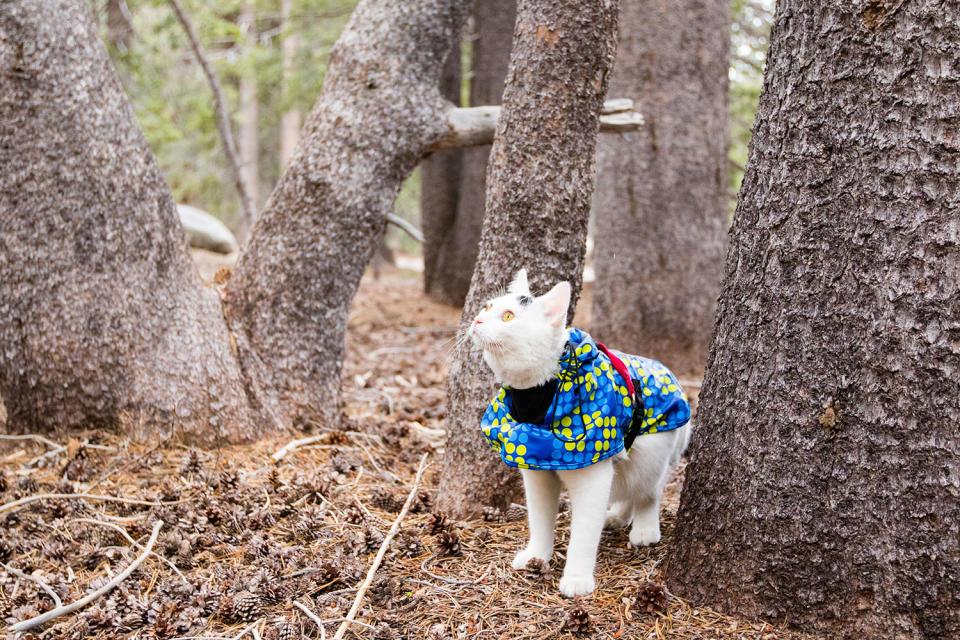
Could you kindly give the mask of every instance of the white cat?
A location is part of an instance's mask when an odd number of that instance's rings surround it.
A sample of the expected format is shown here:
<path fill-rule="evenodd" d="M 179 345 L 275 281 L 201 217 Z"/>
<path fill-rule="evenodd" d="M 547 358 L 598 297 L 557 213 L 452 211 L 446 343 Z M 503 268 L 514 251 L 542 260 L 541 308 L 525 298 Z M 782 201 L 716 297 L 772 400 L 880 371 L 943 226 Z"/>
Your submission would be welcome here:
<path fill-rule="evenodd" d="M 567 598 L 591 593 L 595 589 L 594 570 L 598 545 L 605 522 L 610 526 L 631 526 L 629 541 L 636 546 L 655 544 L 660 540 L 659 506 L 662 490 L 689 441 L 689 406 L 672 425 L 659 424 L 662 431 L 638 435 L 629 452 L 611 453 L 605 435 L 616 448 L 617 418 L 604 417 L 599 408 L 590 424 L 590 392 L 600 393 L 589 370 L 575 369 L 576 380 L 563 372 L 576 358 L 585 361 L 597 347 L 584 332 L 564 329 L 572 287 L 563 281 L 539 298 L 531 296 L 525 270 L 519 270 L 505 295 L 492 299 L 476 317 L 467 334 L 482 349 L 484 359 L 504 386 L 484 416 L 484 433 L 507 463 L 521 468 L 527 503 L 530 534 L 529 544 L 516 555 L 511 566 L 520 570 L 535 558 L 549 563 L 553 553 L 555 524 L 561 485 L 568 489 L 572 511 L 571 532 L 566 564 L 558 587 Z M 686 399 L 675 378 L 658 363 L 616 352 L 640 378 L 654 366 L 657 382 L 685 404 Z M 581 429 L 597 433 L 596 442 L 587 438 L 585 448 L 574 424 L 564 429 L 556 411 L 565 398 L 574 397 L 567 380 L 575 384 L 588 380 L 569 413 L 576 418 L 583 415 Z M 599 359 L 594 371 L 603 383 L 627 397 L 625 382 Z M 523 410 L 534 426 L 512 416 Z M 581 468 L 557 468 L 576 464 L 574 457 L 582 458 Z M 575 352 L 570 347 L 574 335 L 581 341 Z M 644 425 L 646 415 L 641 411 L 638 419 Z M 542 459 L 530 460 L 535 451 Z"/>

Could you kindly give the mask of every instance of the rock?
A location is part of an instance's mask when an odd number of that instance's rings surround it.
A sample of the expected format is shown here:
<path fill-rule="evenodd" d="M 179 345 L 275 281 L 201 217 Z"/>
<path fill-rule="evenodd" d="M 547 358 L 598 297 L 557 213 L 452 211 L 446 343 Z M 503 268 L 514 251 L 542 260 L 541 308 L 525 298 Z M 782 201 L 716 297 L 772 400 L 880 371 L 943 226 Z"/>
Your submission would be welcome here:
<path fill-rule="evenodd" d="M 237 240 L 230 230 L 221 222 L 210 214 L 198 208 L 183 204 L 177 204 L 178 211 L 181 223 L 186 233 L 190 246 L 220 253 L 228 254 L 238 250 Z"/>

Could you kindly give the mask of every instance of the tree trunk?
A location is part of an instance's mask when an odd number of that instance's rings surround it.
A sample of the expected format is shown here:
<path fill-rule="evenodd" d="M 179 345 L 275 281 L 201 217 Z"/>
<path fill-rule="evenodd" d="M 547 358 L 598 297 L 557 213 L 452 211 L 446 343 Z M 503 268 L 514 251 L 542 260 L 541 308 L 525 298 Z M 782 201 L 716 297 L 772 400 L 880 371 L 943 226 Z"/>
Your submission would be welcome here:
<path fill-rule="evenodd" d="M 424 236 L 423 248 L 424 268 L 424 285 L 426 293 L 434 293 L 445 279 L 439 263 L 440 252 L 455 223 L 462 158 L 466 150 L 455 148 L 435 152 L 423 160 L 420 167 L 421 189 L 420 205 L 421 215 L 421 229 Z M 458 40 L 446 59 L 440 81 L 440 93 L 458 107 L 461 103 L 461 54 Z M 438 299 L 445 302 L 454 302 L 441 295 L 433 295 Z"/>
<path fill-rule="evenodd" d="M 702 370 L 707 356 L 722 268 L 727 226 L 727 148 L 728 56 L 730 37 L 730 3 L 726 0 L 646 0 L 625 4 L 616 66 L 611 82 L 611 93 L 635 98 L 647 124 L 636 135 L 606 136 L 599 142 L 594 261 L 596 276 L 593 301 L 592 328 L 596 338 L 632 353 L 645 353 L 683 371 Z"/>
<path fill-rule="evenodd" d="M 297 108 L 291 107 L 282 115 L 280 129 L 280 164 L 282 168 L 286 168 L 292 157 L 298 140 L 301 115 Z M 285 89 L 289 92 L 294 71 L 294 58 L 300 43 L 299 33 L 289 32 L 282 41 L 282 61 L 283 77 Z M 291 0 L 281 0 L 281 19 L 284 28 L 289 30 L 292 26 L 290 19 Z"/>
<path fill-rule="evenodd" d="M 735 216 L 717 322 L 669 567 L 669 584 L 678 595 L 731 612 L 788 621 L 835 638 L 960 638 L 960 439 L 960 302 L 956 284 L 960 279 L 960 106 L 956 71 L 960 66 L 960 2 L 923 0 L 907 3 L 785 0 L 778 3 L 767 70 L 739 206 Z"/>
<path fill-rule="evenodd" d="M 535 291 L 564 279 L 573 285 L 571 318 L 581 283 L 600 109 L 605 97 L 614 54 L 619 3 L 602 0 L 521 0 L 518 4 L 515 38 L 503 100 L 504 105 L 491 155 L 490 179 L 487 191 L 487 210 L 476 268 L 461 323 L 462 332 L 483 303 L 522 266 L 528 268 Z M 495 383 L 478 350 L 467 340 L 456 350 L 450 373 L 449 433 L 441 476 L 440 499 L 444 508 L 458 514 L 476 513 L 484 504 L 503 506 L 518 495 L 517 477 L 482 440 L 479 430 L 480 415 L 494 390 Z"/>
<path fill-rule="evenodd" d="M 464 305 L 476 261 L 484 214 L 486 165 L 491 150 L 489 145 L 457 151 L 459 164 L 455 183 L 445 183 L 453 196 L 444 202 L 445 224 L 439 226 L 439 232 L 427 237 L 424 249 L 434 254 L 433 260 L 425 263 L 425 290 L 437 299 L 459 306 Z M 470 106 L 496 105 L 501 103 L 509 60 L 516 12 L 516 0 L 490 0 L 474 5 L 474 33 L 471 65 Z M 425 234 L 432 225 L 425 216 L 423 225 Z"/>
<path fill-rule="evenodd" d="M 367 0 L 360 3 L 331 54 L 322 94 L 305 124 L 296 153 L 259 218 L 228 287 L 225 310 L 229 325 L 235 332 L 244 369 L 269 406 L 281 407 L 296 426 L 340 420 L 340 376 L 348 311 L 361 277 L 385 229 L 386 219 L 402 183 L 430 147 L 447 131 L 446 114 L 451 107 L 438 92 L 440 69 L 460 32 L 469 0 Z"/>
<path fill-rule="evenodd" d="M 184 434 L 206 444 L 260 435 L 271 420 L 250 406 L 241 372 L 234 357 L 216 293 L 204 287 L 185 249 L 184 237 L 172 199 L 101 42 L 99 31 L 87 4 L 78 0 L 38 0 L 30 3 L 4 3 L 0 9 L 0 205 L 0 392 L 6 403 L 9 431 L 46 431 L 120 426 L 137 438 Z"/>
<path fill-rule="evenodd" d="M 240 169 L 243 174 L 254 213 L 260 207 L 259 146 L 259 131 L 258 126 L 259 106 L 256 76 L 252 69 L 247 69 L 242 74 L 239 80 L 240 108 L 240 132 L 239 141 Z M 256 22 L 253 5 L 248 2 L 243 5 L 240 17 L 240 25 L 245 32 L 244 40 L 250 48 L 256 46 Z"/>

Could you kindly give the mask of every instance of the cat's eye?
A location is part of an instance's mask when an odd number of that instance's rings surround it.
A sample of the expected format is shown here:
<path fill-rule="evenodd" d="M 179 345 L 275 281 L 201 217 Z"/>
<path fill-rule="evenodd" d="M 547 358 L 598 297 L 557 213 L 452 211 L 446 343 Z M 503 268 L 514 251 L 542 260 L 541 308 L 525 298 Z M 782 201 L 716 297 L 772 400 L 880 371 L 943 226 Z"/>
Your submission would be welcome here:
<path fill-rule="evenodd" d="M 503 313 L 501 318 L 503 322 L 508 322 L 514 319 L 515 316 L 513 312 L 509 310 L 508 310 Z"/>
<path fill-rule="evenodd" d="M 488 303 L 484 308 L 484 312 L 489 312 L 492 308 L 493 304 L 492 303 Z"/>

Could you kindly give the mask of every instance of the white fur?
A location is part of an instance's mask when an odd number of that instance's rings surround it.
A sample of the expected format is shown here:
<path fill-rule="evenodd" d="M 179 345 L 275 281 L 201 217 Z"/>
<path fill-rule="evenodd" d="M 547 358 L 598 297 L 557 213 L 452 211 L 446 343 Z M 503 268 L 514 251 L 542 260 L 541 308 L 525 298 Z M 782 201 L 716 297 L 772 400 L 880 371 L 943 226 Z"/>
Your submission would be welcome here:
<path fill-rule="evenodd" d="M 634 442 L 629 456 L 622 454 L 580 469 L 556 471 L 521 470 L 526 496 L 530 534 L 528 546 L 514 557 L 512 567 L 522 570 L 533 557 L 549 563 L 553 553 L 555 525 L 561 486 L 567 487 L 571 503 L 571 532 L 566 564 L 558 587 L 567 598 L 588 594 L 595 589 L 594 572 L 597 550 L 603 526 L 631 526 L 629 540 L 635 546 L 655 544 L 660 541 L 659 506 L 663 488 L 689 442 L 690 424 L 671 431 L 640 436 Z M 559 362 L 566 340 L 565 320 L 570 298 L 570 285 L 564 281 L 523 309 L 519 303 L 519 296 L 530 296 L 526 271 L 521 269 L 505 294 L 489 302 L 489 308 L 479 312 L 468 334 L 483 350 L 484 358 L 501 382 L 513 388 L 528 388 L 546 382 L 559 372 Z M 514 320 L 501 321 L 505 310 L 515 313 Z"/>

